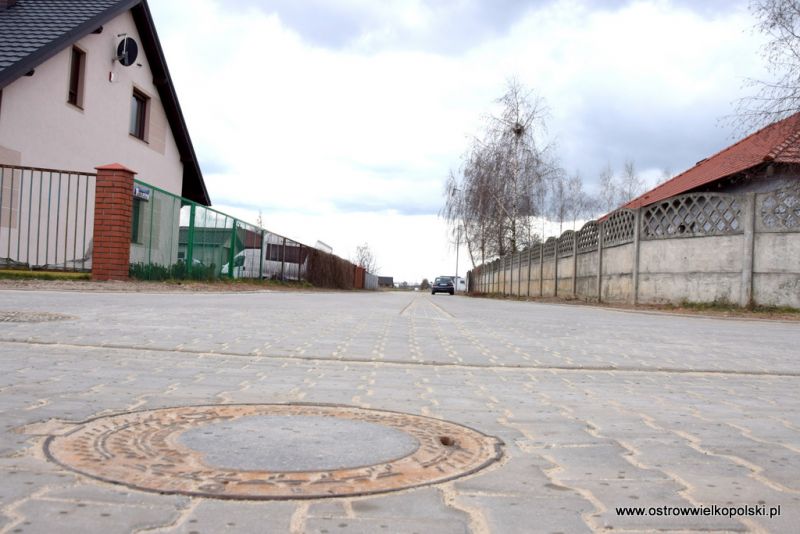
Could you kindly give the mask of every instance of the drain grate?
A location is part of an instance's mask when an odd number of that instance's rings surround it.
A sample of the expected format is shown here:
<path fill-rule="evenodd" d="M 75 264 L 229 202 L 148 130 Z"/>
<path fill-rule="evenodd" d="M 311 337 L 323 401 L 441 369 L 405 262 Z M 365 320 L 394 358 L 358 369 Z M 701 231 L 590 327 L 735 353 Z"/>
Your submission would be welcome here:
<path fill-rule="evenodd" d="M 42 312 L 8 311 L 0 311 L 0 322 L 29 323 L 52 322 L 52 321 L 71 320 L 76 318 L 69 315 L 56 313 Z"/>
<path fill-rule="evenodd" d="M 47 439 L 44 450 L 50 459 L 71 470 L 105 481 L 149 491 L 231 499 L 298 499 L 361 495 L 393 491 L 450 480 L 484 468 L 501 457 L 501 440 L 454 423 L 415 415 L 342 406 L 296 405 L 247 405 L 191 406 L 134 412 L 99 418 L 78 425 L 70 432 Z"/>

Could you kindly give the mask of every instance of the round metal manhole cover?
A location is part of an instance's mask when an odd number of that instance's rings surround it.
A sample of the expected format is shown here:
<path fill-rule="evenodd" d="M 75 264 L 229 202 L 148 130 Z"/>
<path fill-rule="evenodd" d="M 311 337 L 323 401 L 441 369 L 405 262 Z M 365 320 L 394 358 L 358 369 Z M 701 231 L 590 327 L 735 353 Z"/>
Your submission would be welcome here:
<path fill-rule="evenodd" d="M 231 499 L 295 499 L 361 495 L 392 491 L 445 481 L 475 472 L 500 459 L 502 443 L 498 439 L 452 422 L 401 413 L 329 405 L 224 405 L 220 406 L 193 406 L 134 412 L 93 419 L 62 435 L 49 437 L 44 447 L 48 457 L 66 468 L 105 481 L 149 491 Z"/>
<path fill-rule="evenodd" d="M 7 311 L 0 311 L 0 323 L 4 322 L 23 323 L 34 323 L 58 321 L 75 319 L 75 317 L 69 315 L 56 313 L 44 312 Z"/>

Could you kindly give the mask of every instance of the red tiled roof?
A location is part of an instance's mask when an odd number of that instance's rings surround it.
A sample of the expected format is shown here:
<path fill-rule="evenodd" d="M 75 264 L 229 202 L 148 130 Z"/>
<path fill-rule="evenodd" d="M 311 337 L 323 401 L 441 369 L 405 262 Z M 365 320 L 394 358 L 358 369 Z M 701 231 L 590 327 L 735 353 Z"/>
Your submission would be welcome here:
<path fill-rule="evenodd" d="M 741 172 L 765 162 L 790 163 L 800 163 L 800 112 L 787 118 L 769 125 L 710 157 L 699 162 L 695 166 L 627 203 L 624 208 L 636 208 L 654 203 Z"/>

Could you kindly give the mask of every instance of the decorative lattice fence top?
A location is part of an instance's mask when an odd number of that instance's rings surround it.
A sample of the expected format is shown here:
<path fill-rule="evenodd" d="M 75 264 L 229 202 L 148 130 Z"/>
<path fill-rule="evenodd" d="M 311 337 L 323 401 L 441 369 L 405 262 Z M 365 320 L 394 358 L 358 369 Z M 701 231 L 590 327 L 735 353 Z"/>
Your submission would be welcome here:
<path fill-rule="evenodd" d="M 614 212 L 610 215 L 602 225 L 603 237 L 603 247 L 607 247 L 619 245 L 632 242 L 634 237 L 635 216 L 633 211 L 625 209 Z"/>
<path fill-rule="evenodd" d="M 530 258 L 532 262 L 537 262 L 540 260 L 541 252 L 541 245 L 539 244 L 535 244 L 530 250 Z"/>
<path fill-rule="evenodd" d="M 564 232 L 558 240 L 558 257 L 567 257 L 572 256 L 573 252 L 575 232 L 569 230 Z"/>
<path fill-rule="evenodd" d="M 767 228 L 774 229 L 793 229 L 800 228 L 800 181 L 787 188 L 773 192 L 767 195 L 761 205 L 761 215 L 763 223 Z"/>
<path fill-rule="evenodd" d="M 527 249 L 526 249 L 520 253 L 520 264 L 526 264 L 530 263 L 530 259 L 532 255 L 531 249 L 529 248 Z"/>
<path fill-rule="evenodd" d="M 544 245 L 543 256 L 545 258 L 549 258 L 554 256 L 556 249 L 557 239 L 552 237 L 547 239 Z"/>
<path fill-rule="evenodd" d="M 678 196 L 645 208 L 642 214 L 642 239 L 658 239 L 662 238 L 733 234 L 742 232 L 741 214 L 742 210 L 739 199 L 731 195 L 698 193 Z"/>
<path fill-rule="evenodd" d="M 578 253 L 596 251 L 598 247 L 598 239 L 599 235 L 598 226 L 595 221 L 590 221 L 583 226 L 577 233 L 576 238 L 578 241 Z"/>

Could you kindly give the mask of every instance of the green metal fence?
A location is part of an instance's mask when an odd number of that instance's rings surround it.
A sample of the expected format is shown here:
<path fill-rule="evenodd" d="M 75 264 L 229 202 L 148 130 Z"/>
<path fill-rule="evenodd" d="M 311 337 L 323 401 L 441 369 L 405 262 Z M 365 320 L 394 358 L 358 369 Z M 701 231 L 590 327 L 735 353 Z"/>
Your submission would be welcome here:
<path fill-rule="evenodd" d="M 130 259 L 132 277 L 151 280 L 168 279 L 195 279 L 242 278 L 294 280 L 306 280 L 310 248 L 302 244 L 208 207 L 196 203 L 137 180 L 134 184 L 134 196 Z"/>
<path fill-rule="evenodd" d="M 352 265 L 347 261 L 211 208 L 204 206 L 136 179 L 134 183 L 130 254 L 131 277 L 148 280 L 242 278 L 306 281 L 333 287 L 353 287 Z M 0 268 L 51 269 L 89 272 L 92 268 L 94 215 L 96 174 L 69 171 L 0 165 Z"/>

